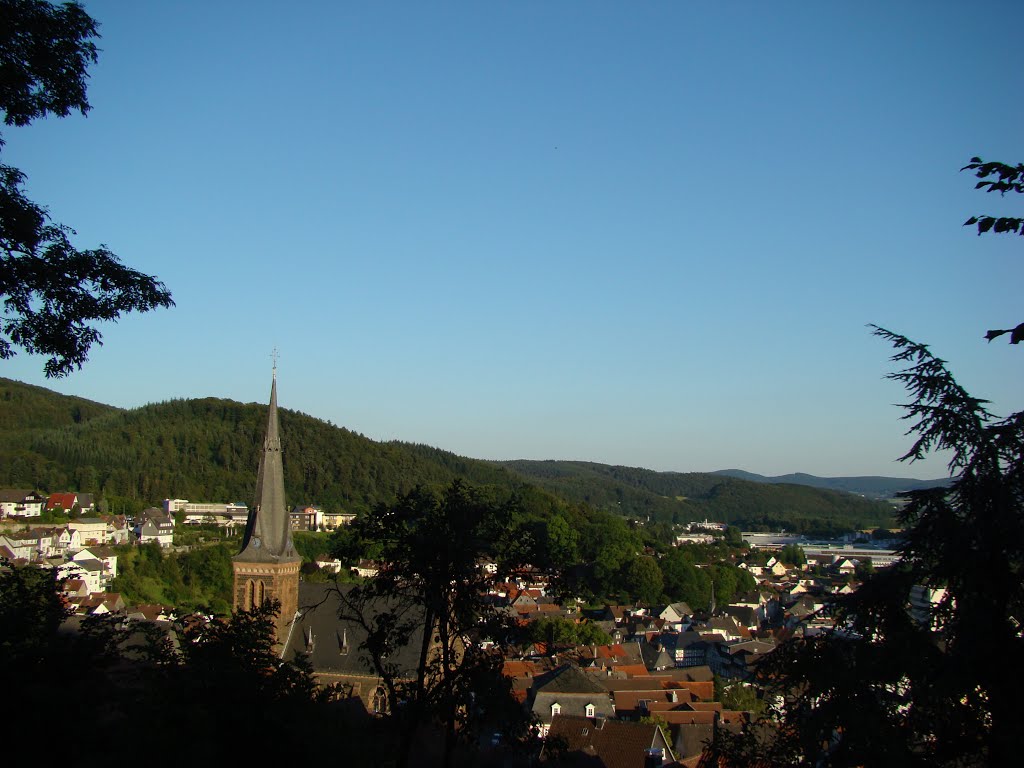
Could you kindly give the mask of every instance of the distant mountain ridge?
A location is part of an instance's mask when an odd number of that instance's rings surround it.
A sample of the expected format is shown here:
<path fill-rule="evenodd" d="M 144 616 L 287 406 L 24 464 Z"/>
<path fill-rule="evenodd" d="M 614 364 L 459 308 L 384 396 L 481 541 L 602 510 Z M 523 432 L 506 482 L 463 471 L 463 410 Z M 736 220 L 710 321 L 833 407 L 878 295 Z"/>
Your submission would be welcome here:
<path fill-rule="evenodd" d="M 915 490 L 946 486 L 951 482 L 950 478 L 929 480 L 880 476 L 820 477 L 804 473 L 794 473 L 777 476 L 765 476 L 738 469 L 726 469 L 710 473 L 754 482 L 772 484 L 790 484 L 841 491 L 875 499 L 890 499 L 904 492 Z"/>
<path fill-rule="evenodd" d="M 771 485 L 716 474 L 665 472 L 584 462 L 546 461 L 493 462 L 462 457 L 435 447 L 399 442 L 380 442 L 305 414 L 283 408 L 280 412 L 288 503 L 313 503 L 357 512 L 394 499 L 417 485 L 445 485 L 457 478 L 510 493 L 539 513 L 568 505 L 618 513 L 635 519 L 678 523 L 707 518 L 757 529 L 785 526 L 788 530 L 823 531 L 890 525 L 893 512 L 891 505 L 825 488 L 796 485 Z M 176 400 L 125 410 L 0 378 L 0 487 L 36 488 L 42 491 L 75 490 L 96 493 L 111 511 L 132 511 L 170 496 L 201 501 L 251 501 L 267 405 L 212 398 Z"/>

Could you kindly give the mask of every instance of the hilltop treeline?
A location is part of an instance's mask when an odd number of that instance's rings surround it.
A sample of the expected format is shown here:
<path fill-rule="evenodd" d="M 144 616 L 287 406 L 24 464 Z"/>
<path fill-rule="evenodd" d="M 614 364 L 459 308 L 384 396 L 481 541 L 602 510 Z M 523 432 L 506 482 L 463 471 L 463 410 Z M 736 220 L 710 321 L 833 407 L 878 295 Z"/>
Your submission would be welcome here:
<path fill-rule="evenodd" d="M 705 518 L 733 524 L 748 530 L 777 530 L 781 528 L 800 533 L 827 534 L 848 530 L 852 523 L 859 527 L 884 527 L 892 518 L 892 508 L 884 503 L 830 490 L 794 485 L 766 485 L 709 473 L 656 472 L 644 469 L 581 462 L 521 460 L 501 463 L 508 469 L 567 499 L 604 509 L 619 510 L 631 516 L 676 523 Z"/>
<path fill-rule="evenodd" d="M 814 533 L 885 526 L 892 520 L 890 507 L 845 494 L 797 486 L 770 486 L 709 474 L 658 473 L 647 470 L 576 462 L 488 462 L 467 458 L 427 446 L 396 442 L 381 443 L 301 413 L 281 408 L 280 417 L 288 504 L 311 503 L 358 512 L 392 502 L 418 485 L 444 486 L 459 477 L 478 485 L 531 494 L 538 504 L 550 506 L 561 500 L 635 518 L 663 522 L 684 522 L 707 517 L 746 527 L 778 527 Z M 0 382 L 0 486 L 32 488 L 48 491 L 71 489 L 95 493 L 110 511 L 129 512 L 171 496 L 196 501 L 251 501 L 266 420 L 266 406 L 213 398 L 169 401 L 131 410 L 118 409 L 6 380 Z"/>

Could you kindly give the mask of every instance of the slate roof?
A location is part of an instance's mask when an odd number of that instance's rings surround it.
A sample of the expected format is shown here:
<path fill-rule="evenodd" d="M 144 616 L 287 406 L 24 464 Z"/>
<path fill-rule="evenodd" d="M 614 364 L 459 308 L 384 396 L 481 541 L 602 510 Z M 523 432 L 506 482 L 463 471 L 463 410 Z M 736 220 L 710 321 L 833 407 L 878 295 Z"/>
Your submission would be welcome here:
<path fill-rule="evenodd" d="M 22 489 L 0 489 L 0 502 L 15 503 L 23 501 L 33 491 Z"/>
<path fill-rule="evenodd" d="M 260 459 L 254 504 L 249 511 L 241 552 L 232 559 L 238 562 L 258 563 L 265 562 L 297 562 L 301 559 L 297 553 L 292 542 L 290 520 L 285 502 L 282 450 L 279 432 L 275 369 L 272 385 L 263 452 Z"/>
<path fill-rule="evenodd" d="M 606 688 L 573 664 L 564 664 L 535 678 L 533 687 L 536 692 L 584 694 L 589 693 L 599 693 L 606 696 Z"/>
<path fill-rule="evenodd" d="M 283 655 L 285 659 L 291 659 L 300 654 L 307 654 L 315 672 L 341 675 L 378 676 L 367 654 L 359 647 L 366 639 L 367 633 L 357 622 L 337 618 L 343 604 L 342 599 L 357 585 L 351 584 L 315 583 L 299 582 L 299 617 L 289 633 L 288 643 Z M 421 628 L 407 638 L 401 638 L 406 643 L 397 645 L 394 653 L 386 660 L 411 677 L 417 665 L 422 632 Z M 377 605 L 382 612 L 388 605 L 382 601 Z"/>

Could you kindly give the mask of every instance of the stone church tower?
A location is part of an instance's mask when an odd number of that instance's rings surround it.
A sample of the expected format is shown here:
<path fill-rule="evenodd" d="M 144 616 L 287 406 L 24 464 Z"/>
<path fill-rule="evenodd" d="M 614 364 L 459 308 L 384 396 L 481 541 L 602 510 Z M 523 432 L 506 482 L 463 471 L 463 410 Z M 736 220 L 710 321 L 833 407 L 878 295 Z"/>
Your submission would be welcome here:
<path fill-rule="evenodd" d="M 277 642 L 282 644 L 287 640 L 289 626 L 297 613 L 299 576 L 301 560 L 293 545 L 285 500 L 282 452 L 278 424 L 275 364 L 270 399 L 268 419 L 263 451 L 259 465 L 254 503 L 249 513 L 241 551 L 232 558 L 233 576 L 233 611 L 250 610 L 269 600 L 279 600 L 281 608 L 277 623 Z"/>

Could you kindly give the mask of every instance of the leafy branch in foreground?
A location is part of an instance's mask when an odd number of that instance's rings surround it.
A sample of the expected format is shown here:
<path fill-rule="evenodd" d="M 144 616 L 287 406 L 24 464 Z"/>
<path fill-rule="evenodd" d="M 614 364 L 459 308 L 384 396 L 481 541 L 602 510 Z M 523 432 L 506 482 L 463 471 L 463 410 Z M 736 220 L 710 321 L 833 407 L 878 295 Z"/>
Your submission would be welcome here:
<path fill-rule="evenodd" d="M 997 192 L 1003 197 L 1007 192 L 1024 193 L 1024 164 L 1010 165 L 992 161 L 986 162 L 978 157 L 973 157 L 969 163 L 960 170 L 971 170 L 982 181 L 976 182 L 975 189 L 983 189 L 987 192 Z M 1016 217 L 995 217 L 988 215 L 978 215 L 970 217 L 963 226 L 976 226 L 979 235 L 990 231 L 996 233 L 1013 233 L 1024 236 L 1024 218 Z M 1017 344 L 1024 340 L 1024 322 L 1011 329 L 992 329 L 987 332 L 985 338 L 989 341 L 1006 334 L 1010 334 L 1010 344 Z"/>
<path fill-rule="evenodd" d="M 28 199 L 21 190 L 26 176 L 17 168 L 0 164 L 0 296 L 3 300 L 0 318 L 0 360 L 13 357 L 18 347 L 28 353 L 50 356 L 43 368 L 48 377 L 62 377 L 83 366 L 92 345 L 102 343 L 94 322 L 115 320 L 124 313 L 174 305 L 165 285 L 154 278 L 124 266 L 106 246 L 80 251 L 71 244 L 72 229 L 52 222 L 47 209 Z M 65 118 L 74 110 L 84 115 L 91 109 L 86 96 L 87 67 L 97 61 L 97 25 L 80 4 L 71 2 L 56 6 L 41 0 L 0 0 L 0 104 L 6 126 L 25 126 L 50 114 Z"/>

